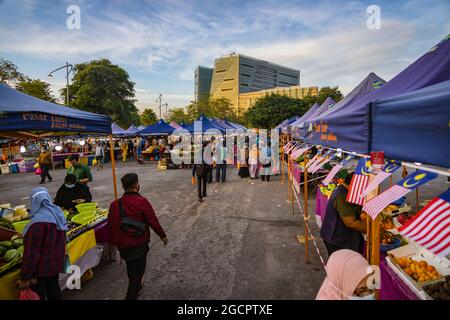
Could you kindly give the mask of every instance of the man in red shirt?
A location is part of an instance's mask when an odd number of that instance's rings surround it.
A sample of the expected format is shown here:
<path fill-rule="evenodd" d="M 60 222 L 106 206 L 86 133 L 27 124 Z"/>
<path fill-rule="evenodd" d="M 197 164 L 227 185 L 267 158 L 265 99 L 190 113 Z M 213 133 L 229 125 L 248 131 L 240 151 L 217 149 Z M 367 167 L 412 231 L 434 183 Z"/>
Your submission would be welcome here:
<path fill-rule="evenodd" d="M 111 237 L 111 243 L 118 247 L 122 259 L 126 261 L 129 281 L 128 289 L 126 297 L 127 300 L 136 300 L 142 287 L 142 279 L 145 271 L 147 254 L 149 250 L 150 234 L 149 226 L 158 235 L 165 246 L 167 245 L 167 237 L 157 218 L 155 213 L 149 201 L 138 193 L 140 188 L 137 174 L 133 173 L 125 174 L 121 179 L 122 185 L 125 192 L 122 198 L 114 201 L 110 206 L 108 219 Z M 136 228 L 130 226 L 130 220 L 133 225 L 137 225 Z M 122 205 L 123 210 L 121 215 L 120 204 Z"/>

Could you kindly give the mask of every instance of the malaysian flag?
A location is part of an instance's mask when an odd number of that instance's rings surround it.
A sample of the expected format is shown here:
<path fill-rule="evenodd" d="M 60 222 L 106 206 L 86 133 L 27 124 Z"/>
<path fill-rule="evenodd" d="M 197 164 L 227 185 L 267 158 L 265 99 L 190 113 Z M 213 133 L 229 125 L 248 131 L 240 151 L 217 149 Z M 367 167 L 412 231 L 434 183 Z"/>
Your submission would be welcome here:
<path fill-rule="evenodd" d="M 326 164 L 332 160 L 336 157 L 336 154 L 332 154 L 331 156 L 328 155 L 325 159 L 314 167 L 311 171 L 312 173 L 316 173 L 319 170 Z"/>
<path fill-rule="evenodd" d="M 335 165 L 324 180 L 322 182 L 323 185 L 327 186 L 339 171 L 342 168 L 350 161 L 352 160 L 354 156 L 353 155 L 349 155 L 338 164 Z"/>
<path fill-rule="evenodd" d="M 437 174 L 421 170 L 417 170 L 416 172 L 409 175 L 390 188 L 374 198 L 369 201 L 364 205 L 363 210 L 370 215 L 373 219 L 386 207 L 393 202 L 397 200 L 418 187 L 437 177 Z"/>
<path fill-rule="evenodd" d="M 363 158 L 359 160 L 353 176 L 350 184 L 348 193 L 346 198 L 347 202 L 353 203 L 359 205 L 363 205 L 365 202 L 365 197 L 360 196 L 363 190 L 367 187 L 369 181 L 370 165 L 370 159 Z"/>
<path fill-rule="evenodd" d="M 316 166 L 320 164 L 323 160 L 324 161 L 327 156 L 330 152 L 329 150 L 322 155 L 319 156 L 314 163 L 310 163 L 310 165 L 308 167 L 308 172 L 312 172 Z"/>
<path fill-rule="evenodd" d="M 366 189 L 362 192 L 361 196 L 366 196 L 387 178 L 392 175 L 395 171 L 401 167 L 401 164 L 397 162 L 391 161 L 389 163 L 384 166 L 383 170 L 376 175 L 374 179 L 369 184 Z"/>
<path fill-rule="evenodd" d="M 445 193 L 434 199 L 417 214 L 414 218 L 398 229 L 401 234 L 406 237 L 413 240 L 423 247 L 435 254 L 444 257 L 450 254 L 450 187 Z"/>
<path fill-rule="evenodd" d="M 308 147 L 304 147 L 306 148 L 300 148 L 292 152 L 290 156 L 293 160 L 296 160 L 298 158 L 310 148 Z"/>
<path fill-rule="evenodd" d="M 306 168 L 304 169 L 309 168 L 315 164 L 315 162 L 321 158 L 321 154 L 319 153 L 317 153 L 307 164 L 305 167 Z"/>
<path fill-rule="evenodd" d="M 284 153 L 287 154 L 295 147 L 295 144 L 293 142 L 289 142 L 284 146 L 283 150 L 284 148 Z"/>

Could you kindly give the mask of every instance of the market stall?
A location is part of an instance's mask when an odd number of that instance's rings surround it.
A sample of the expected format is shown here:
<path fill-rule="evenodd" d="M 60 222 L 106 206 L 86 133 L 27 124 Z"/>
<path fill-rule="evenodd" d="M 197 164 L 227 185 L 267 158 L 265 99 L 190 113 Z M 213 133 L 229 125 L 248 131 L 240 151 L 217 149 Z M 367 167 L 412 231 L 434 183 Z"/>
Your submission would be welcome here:
<path fill-rule="evenodd" d="M 0 83 L 0 111 L 3 115 L 0 119 L 0 137 L 4 137 L 28 139 L 40 139 L 52 137 L 67 137 L 76 134 L 84 134 L 109 135 L 110 143 L 112 143 L 111 121 L 110 117 L 70 108 L 38 99 L 15 90 Z M 67 216 L 69 222 L 68 231 L 69 242 L 68 249 L 70 262 L 79 266 L 82 272 L 98 264 L 101 254 L 101 250 L 95 237 L 95 233 L 106 227 L 105 221 L 107 216 L 107 210 L 99 208 L 94 204 L 83 204 L 90 209 L 85 212 L 77 208 L 78 214 L 73 217 Z M 1 260 L 0 273 L 0 288 L 1 298 L 17 298 L 17 292 L 14 287 L 14 281 L 19 277 L 21 256 L 19 248 L 13 248 L 15 239 L 11 239 L 11 233 L 21 232 L 29 220 L 28 214 L 24 204 L 11 209 L 6 203 L 1 210 L 2 221 L 10 230 L 0 234 L 0 240 L 4 240 L 2 247 L 8 250 L 0 249 L 4 255 Z M 117 199 L 117 190 L 114 161 L 112 161 L 112 170 L 114 193 Z M 61 282 L 67 275 L 61 275 Z"/>

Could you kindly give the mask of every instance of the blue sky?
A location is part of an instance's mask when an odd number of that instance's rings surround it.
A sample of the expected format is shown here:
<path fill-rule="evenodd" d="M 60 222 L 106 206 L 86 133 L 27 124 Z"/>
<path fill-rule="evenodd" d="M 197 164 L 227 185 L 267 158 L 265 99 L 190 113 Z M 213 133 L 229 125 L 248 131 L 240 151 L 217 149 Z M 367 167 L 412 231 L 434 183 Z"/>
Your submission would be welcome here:
<path fill-rule="evenodd" d="M 241 53 L 301 70 L 301 86 L 328 86 L 339 85 L 344 93 L 348 92 L 372 70 L 387 81 L 425 52 L 450 32 L 450 0 L 376 1 L 340 1 L 242 0 L 238 1 L 184 0 L 80 1 L 0 0 L 0 56 L 11 60 L 19 66 L 20 71 L 31 77 L 49 81 L 55 91 L 65 85 L 64 73 L 60 72 L 50 81 L 47 77 L 48 72 L 68 61 L 73 64 L 105 57 L 126 69 L 135 83 L 138 107 L 156 107 L 155 100 L 160 92 L 171 107 L 184 106 L 193 98 L 194 87 L 193 74 L 197 65 L 212 66 L 215 57 L 232 52 Z M 66 28 L 67 6 L 77 4 L 81 10 L 81 30 L 70 30 Z M 381 10 L 381 30 L 369 30 L 366 26 L 367 6 L 377 4 Z"/>

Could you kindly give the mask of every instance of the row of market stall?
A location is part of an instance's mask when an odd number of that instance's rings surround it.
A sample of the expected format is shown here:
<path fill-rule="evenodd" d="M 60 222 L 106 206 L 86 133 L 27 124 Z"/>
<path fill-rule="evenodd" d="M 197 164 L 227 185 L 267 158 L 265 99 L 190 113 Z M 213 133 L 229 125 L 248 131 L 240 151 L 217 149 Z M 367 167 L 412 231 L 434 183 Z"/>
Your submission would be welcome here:
<path fill-rule="evenodd" d="M 309 259 L 308 244 L 312 236 L 309 221 L 308 204 L 311 184 L 316 195 L 315 215 L 317 224 L 321 227 L 328 200 L 347 172 L 354 171 L 346 201 L 363 206 L 361 219 L 367 223 L 366 256 L 371 265 L 379 265 L 381 273 L 381 287 L 377 297 L 381 299 L 449 299 L 448 287 L 450 280 L 450 190 L 442 183 L 440 192 L 420 206 L 419 188 L 427 188 L 432 180 L 441 175 L 450 180 L 450 136 L 448 124 L 450 117 L 450 35 L 388 82 L 372 72 L 343 99 L 337 102 L 328 97 L 322 105 L 315 104 L 305 115 L 285 120 L 277 127 L 282 133 L 282 162 L 287 168 L 288 192 L 288 198 L 304 215 L 306 244 L 305 259 Z M 415 212 L 404 197 L 411 192 L 416 195 Z M 389 178 L 388 188 L 380 194 L 380 184 Z M 394 181 L 395 171 L 404 168 L 399 181 Z M 325 265 L 316 239 L 312 239 L 314 246 Z"/>

